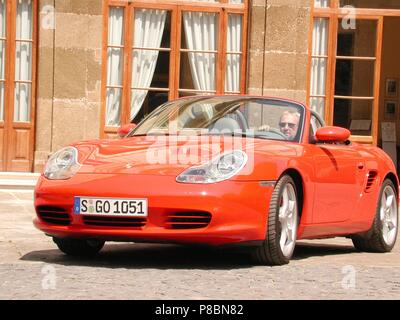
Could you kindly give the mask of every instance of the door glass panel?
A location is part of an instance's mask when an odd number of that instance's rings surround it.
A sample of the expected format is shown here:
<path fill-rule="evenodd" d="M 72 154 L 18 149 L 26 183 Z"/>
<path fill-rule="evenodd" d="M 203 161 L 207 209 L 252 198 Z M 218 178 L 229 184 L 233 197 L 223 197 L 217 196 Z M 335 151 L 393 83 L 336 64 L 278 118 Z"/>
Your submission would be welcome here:
<path fill-rule="evenodd" d="M 132 99 L 137 99 L 144 95 L 145 97 L 143 101 L 142 107 L 136 115 L 132 118 L 134 123 L 138 123 L 146 116 L 158 107 L 164 103 L 168 101 L 168 92 L 158 91 L 150 91 L 136 90 L 132 90 L 131 95 Z"/>
<path fill-rule="evenodd" d="M 397 0 L 344 0 L 340 0 L 340 7 L 348 6 L 349 5 L 353 6 L 357 8 L 367 8 L 386 9 L 400 9 L 400 2 Z"/>
<path fill-rule="evenodd" d="M 330 6 L 330 0 L 314 0 L 314 7 L 319 8 L 325 8 Z"/>
<path fill-rule="evenodd" d="M 0 82 L 0 121 L 4 121 L 4 105 L 5 91 L 4 82 Z"/>
<path fill-rule="evenodd" d="M 317 112 L 323 117 L 325 113 L 325 104 L 327 72 L 328 52 L 329 20 L 326 18 L 314 18 L 313 33 L 312 50 L 310 94 L 310 105 L 312 109 Z"/>
<path fill-rule="evenodd" d="M 368 136 L 372 136 L 372 126 L 373 106 L 376 98 L 374 91 L 377 39 L 377 20 L 369 20 L 357 19 L 354 24 L 344 19 L 340 19 L 337 40 L 336 74 L 335 75 L 335 94 L 333 116 L 333 124 L 350 129 L 352 135 Z"/>
<path fill-rule="evenodd" d="M 185 52 L 181 53 L 180 68 L 180 89 L 192 89 L 202 91 L 215 91 L 216 86 L 215 81 L 215 74 L 216 70 L 215 66 L 216 60 L 216 53 L 192 53 Z"/>
<path fill-rule="evenodd" d="M 149 109 L 153 108 L 152 102 L 154 97 L 146 99 L 149 89 L 169 88 L 170 35 L 171 13 L 165 10 L 151 9 L 135 9 L 133 28 L 134 34 L 134 41 L 132 69 L 132 88 L 130 119 L 136 119 L 138 114 L 146 115 Z M 140 111 L 143 108 L 148 109 Z M 147 105 L 143 106 L 146 101 Z"/>
<path fill-rule="evenodd" d="M 124 9 L 119 7 L 111 7 L 109 10 L 109 14 L 108 37 L 108 45 L 111 46 L 121 46 L 123 45 L 124 37 Z"/>
<path fill-rule="evenodd" d="M 241 71 L 240 73 L 241 61 L 242 35 L 242 15 L 238 14 L 230 14 L 228 17 L 227 40 L 227 56 L 226 60 L 225 91 L 227 93 L 240 93 Z"/>
<path fill-rule="evenodd" d="M 14 106 L 15 104 L 14 113 L 14 122 L 30 122 L 30 116 L 31 94 L 31 84 L 25 83 L 16 83 L 15 86 Z"/>
<path fill-rule="evenodd" d="M 6 44 L 5 46 L 6 28 L 6 5 L 5 0 L 0 0 L 0 121 L 4 121 L 5 98 L 5 58 Z"/>
<path fill-rule="evenodd" d="M 32 77 L 32 44 L 28 42 L 16 42 L 16 56 L 15 75 L 15 79 L 19 81 L 30 81 Z"/>
<path fill-rule="evenodd" d="M 119 126 L 121 119 L 122 85 L 123 72 L 124 34 L 124 8 L 118 7 L 111 7 L 109 11 L 108 39 L 107 60 L 107 81 L 105 122 L 107 126 Z"/>
<path fill-rule="evenodd" d="M 106 124 L 109 126 L 119 126 L 120 122 L 120 111 L 122 92 L 121 85 L 122 87 L 122 79 L 123 49 L 119 48 L 109 48 L 108 52 L 107 81 L 107 99 L 106 104 L 107 108 L 106 113 Z"/>
<path fill-rule="evenodd" d="M 216 60 L 218 44 L 218 23 L 219 19 L 218 14 L 214 13 L 192 12 L 184 12 L 182 16 L 182 35 L 181 48 L 183 49 L 181 53 L 180 84 L 180 89 L 194 89 L 197 91 L 204 91 L 208 92 L 216 90 Z"/>
<path fill-rule="evenodd" d="M 346 128 L 350 130 L 352 135 L 371 136 L 372 116 L 373 104 L 373 100 L 362 100 L 340 99 L 335 99 L 334 108 L 334 125 Z"/>
<path fill-rule="evenodd" d="M 375 61 L 362 61 L 352 60 L 338 59 L 336 63 L 336 72 L 335 95 L 344 96 L 369 97 L 373 97 L 374 81 Z"/>
<path fill-rule="evenodd" d="M 337 53 L 338 56 L 347 56 L 370 57 L 375 57 L 376 53 L 377 31 L 377 20 L 355 20 L 355 28 L 345 20 L 339 19 Z"/>
<path fill-rule="evenodd" d="M 106 125 L 109 126 L 119 126 L 120 122 L 120 111 L 121 113 L 120 106 L 122 93 L 122 89 L 116 88 L 107 88 L 106 97 Z"/>
<path fill-rule="evenodd" d="M 16 31 L 16 40 L 15 63 L 15 80 L 16 82 L 14 88 L 14 122 L 30 122 L 31 96 L 32 64 L 32 46 L 33 22 L 32 18 L 33 2 L 30 0 L 22 0 L 17 2 Z"/>
<path fill-rule="evenodd" d="M 16 3 L 18 3 L 17 8 L 16 31 L 16 39 L 23 40 L 32 40 L 32 35 L 33 31 L 32 24 L 32 6 L 33 4 L 31 0 L 20 0 Z"/>

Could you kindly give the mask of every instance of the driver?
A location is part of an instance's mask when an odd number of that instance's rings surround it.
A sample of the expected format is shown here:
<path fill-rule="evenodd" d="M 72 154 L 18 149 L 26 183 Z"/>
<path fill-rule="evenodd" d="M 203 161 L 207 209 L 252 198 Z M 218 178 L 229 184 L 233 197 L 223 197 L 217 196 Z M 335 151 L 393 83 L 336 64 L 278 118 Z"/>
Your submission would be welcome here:
<path fill-rule="evenodd" d="M 296 136 L 298 129 L 299 125 L 300 115 L 298 112 L 292 111 L 284 111 L 281 116 L 280 118 L 279 125 L 280 130 L 287 138 L 287 140 L 294 140 Z"/>

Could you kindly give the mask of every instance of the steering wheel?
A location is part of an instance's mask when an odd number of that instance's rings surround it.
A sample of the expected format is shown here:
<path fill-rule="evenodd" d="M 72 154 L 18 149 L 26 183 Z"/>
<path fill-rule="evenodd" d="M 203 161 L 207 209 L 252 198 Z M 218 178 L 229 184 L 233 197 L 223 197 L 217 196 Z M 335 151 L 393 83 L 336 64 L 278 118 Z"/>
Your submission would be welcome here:
<path fill-rule="evenodd" d="M 276 134 L 281 137 L 285 140 L 288 140 L 288 137 L 278 129 L 274 128 L 270 126 L 262 126 L 257 129 L 260 131 L 271 132 L 275 134 Z"/>

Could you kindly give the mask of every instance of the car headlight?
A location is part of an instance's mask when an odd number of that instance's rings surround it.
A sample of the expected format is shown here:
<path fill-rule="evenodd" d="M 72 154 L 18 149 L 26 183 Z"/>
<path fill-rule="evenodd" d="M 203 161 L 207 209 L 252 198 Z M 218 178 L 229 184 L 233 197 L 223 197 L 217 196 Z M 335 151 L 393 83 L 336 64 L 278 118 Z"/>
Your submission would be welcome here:
<path fill-rule="evenodd" d="M 246 163 L 248 158 L 246 153 L 240 150 L 234 150 L 221 154 L 209 162 L 205 164 L 198 166 L 194 166 L 186 170 L 177 177 L 175 181 L 183 183 L 202 184 L 207 184 L 219 182 L 229 179 L 235 175 L 244 167 Z"/>
<path fill-rule="evenodd" d="M 70 178 L 75 175 L 82 165 L 78 161 L 78 152 L 76 148 L 72 147 L 66 147 L 54 153 L 49 159 L 46 165 L 44 173 L 45 177 L 52 180 L 65 180 Z"/>

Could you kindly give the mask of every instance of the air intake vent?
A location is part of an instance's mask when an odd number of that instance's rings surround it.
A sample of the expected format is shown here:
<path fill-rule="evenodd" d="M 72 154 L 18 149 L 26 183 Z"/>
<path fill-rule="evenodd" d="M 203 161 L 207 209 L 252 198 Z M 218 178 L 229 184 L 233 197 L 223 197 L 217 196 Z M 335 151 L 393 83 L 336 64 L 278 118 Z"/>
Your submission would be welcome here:
<path fill-rule="evenodd" d="M 91 216 L 83 216 L 83 220 L 84 224 L 94 226 L 102 226 L 117 227 L 136 228 L 145 226 L 146 222 L 147 222 L 146 218 L 137 218 L 113 217 Z"/>
<path fill-rule="evenodd" d="M 45 222 L 50 224 L 63 225 L 65 226 L 70 224 L 71 222 L 71 218 L 66 209 L 58 207 L 48 206 L 38 206 L 36 209 L 38 217 Z"/>
<path fill-rule="evenodd" d="M 365 192 L 370 192 L 372 189 L 375 183 L 377 176 L 377 171 L 370 171 L 368 174 L 367 178 L 367 182 L 365 190 Z"/>
<path fill-rule="evenodd" d="M 211 220 L 211 214 L 206 212 L 181 212 L 177 213 L 172 213 L 168 215 L 166 223 L 166 227 L 170 229 L 193 229 L 204 228 L 208 226 Z"/>

